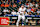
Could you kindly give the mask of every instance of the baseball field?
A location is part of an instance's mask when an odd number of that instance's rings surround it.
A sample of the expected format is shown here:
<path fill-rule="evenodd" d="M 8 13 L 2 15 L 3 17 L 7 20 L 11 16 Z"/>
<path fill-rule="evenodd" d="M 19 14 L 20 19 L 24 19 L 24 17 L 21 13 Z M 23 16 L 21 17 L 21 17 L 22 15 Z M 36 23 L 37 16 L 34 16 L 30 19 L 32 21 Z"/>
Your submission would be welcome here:
<path fill-rule="evenodd" d="M 10 26 L 6 25 L 0 25 L 0 27 L 18 27 L 15 25 L 8 25 Z M 21 27 L 40 27 L 40 26 L 18 26 Z"/>

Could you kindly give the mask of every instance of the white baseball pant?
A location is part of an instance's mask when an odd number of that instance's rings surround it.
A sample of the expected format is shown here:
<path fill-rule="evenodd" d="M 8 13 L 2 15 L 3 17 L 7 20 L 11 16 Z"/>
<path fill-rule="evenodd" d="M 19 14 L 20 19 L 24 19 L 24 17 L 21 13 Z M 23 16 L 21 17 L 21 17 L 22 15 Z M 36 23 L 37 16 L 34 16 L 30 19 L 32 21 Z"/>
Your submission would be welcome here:
<path fill-rule="evenodd" d="M 23 22 L 25 20 L 25 16 L 23 15 L 19 15 L 18 18 L 16 25 L 17 27 L 19 24 L 19 22 L 22 18 Z"/>

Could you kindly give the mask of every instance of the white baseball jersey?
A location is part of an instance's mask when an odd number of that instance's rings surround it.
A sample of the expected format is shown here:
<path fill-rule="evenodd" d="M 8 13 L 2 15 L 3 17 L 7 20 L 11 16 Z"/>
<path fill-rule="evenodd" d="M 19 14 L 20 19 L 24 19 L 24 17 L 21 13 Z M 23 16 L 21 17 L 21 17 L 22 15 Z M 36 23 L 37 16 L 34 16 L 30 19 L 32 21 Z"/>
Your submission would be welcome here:
<path fill-rule="evenodd" d="M 22 10 L 22 8 L 19 8 L 20 15 L 21 13 L 23 16 L 26 9 L 25 6 Z"/>

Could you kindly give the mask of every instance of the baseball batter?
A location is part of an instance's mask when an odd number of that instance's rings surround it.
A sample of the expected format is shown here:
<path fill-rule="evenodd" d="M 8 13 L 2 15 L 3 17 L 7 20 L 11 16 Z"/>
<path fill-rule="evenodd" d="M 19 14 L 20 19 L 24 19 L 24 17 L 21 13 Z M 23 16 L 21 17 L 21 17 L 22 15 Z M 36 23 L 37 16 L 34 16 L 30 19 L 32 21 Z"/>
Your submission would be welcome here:
<path fill-rule="evenodd" d="M 22 19 L 24 22 L 25 18 L 25 14 L 24 16 L 26 8 L 23 6 L 22 6 L 20 7 L 18 13 L 19 11 L 18 19 L 16 25 L 17 27 L 19 25 L 19 21 Z"/>

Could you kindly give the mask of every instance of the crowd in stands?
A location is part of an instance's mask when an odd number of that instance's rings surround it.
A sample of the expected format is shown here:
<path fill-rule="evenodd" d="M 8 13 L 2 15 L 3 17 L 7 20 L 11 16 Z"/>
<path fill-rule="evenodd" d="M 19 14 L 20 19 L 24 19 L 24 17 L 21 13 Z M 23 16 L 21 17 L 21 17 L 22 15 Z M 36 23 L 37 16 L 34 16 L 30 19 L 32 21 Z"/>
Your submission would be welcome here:
<path fill-rule="evenodd" d="M 28 15 L 40 15 L 40 0 L 1 0 L 0 3 L 0 16 L 6 15 L 7 14 L 11 14 L 15 15 L 18 11 L 22 4 L 26 7 L 26 11 Z"/>

